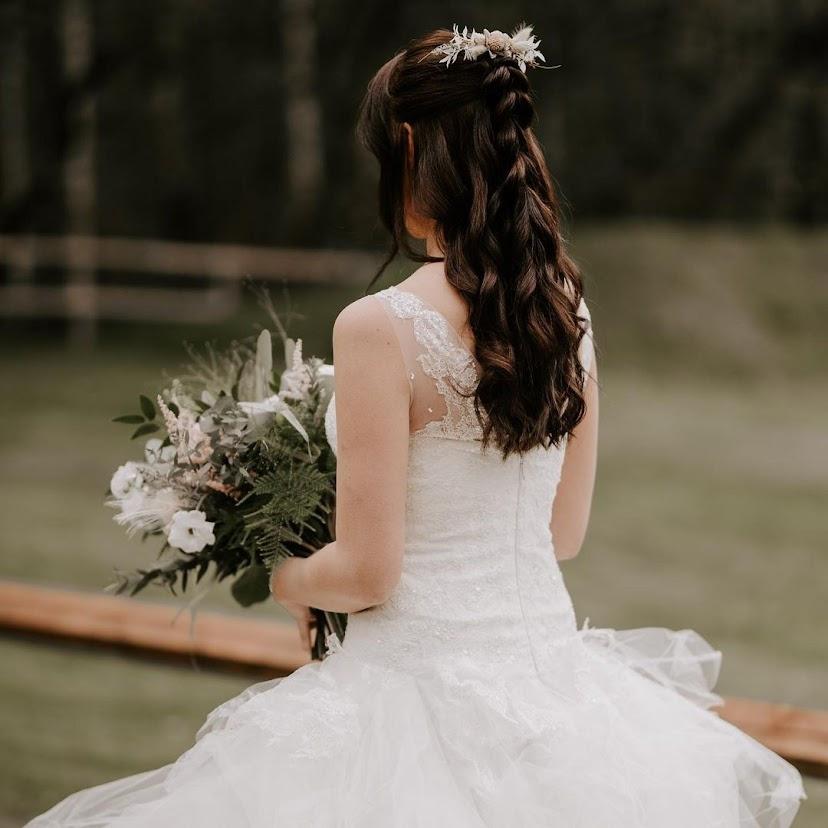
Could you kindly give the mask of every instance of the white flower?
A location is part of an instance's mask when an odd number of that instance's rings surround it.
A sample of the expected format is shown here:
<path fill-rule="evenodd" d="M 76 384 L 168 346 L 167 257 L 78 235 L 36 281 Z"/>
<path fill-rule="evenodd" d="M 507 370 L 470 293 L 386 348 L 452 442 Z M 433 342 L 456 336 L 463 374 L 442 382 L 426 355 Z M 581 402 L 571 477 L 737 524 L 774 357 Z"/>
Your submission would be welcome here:
<path fill-rule="evenodd" d="M 239 408 L 245 413 L 252 417 L 267 414 L 274 414 L 280 412 L 285 406 L 278 394 L 275 394 L 261 401 L 242 401 L 238 403 Z"/>
<path fill-rule="evenodd" d="M 310 439 L 303 426 L 289 406 L 280 398 L 277 393 L 263 400 L 256 402 L 239 402 L 238 407 L 249 416 L 255 425 L 264 425 L 270 417 L 277 414 L 281 414 L 303 438 L 306 442 Z"/>
<path fill-rule="evenodd" d="M 162 445 L 162 440 L 158 438 L 150 438 L 145 445 L 144 451 L 146 462 L 150 464 L 165 463 L 172 461 L 175 457 L 176 451 L 175 447 L 169 444 L 165 446 Z"/>
<path fill-rule="evenodd" d="M 143 484 L 143 478 L 141 466 L 133 461 L 129 461 L 118 468 L 111 478 L 110 489 L 114 497 L 121 499 L 125 497 L 132 491 L 140 488 Z"/>
<path fill-rule="evenodd" d="M 546 60 L 538 48 L 541 42 L 534 37 L 532 26 L 524 26 L 515 31 L 511 36 L 498 30 L 490 31 L 486 29 L 479 33 L 473 29 L 469 32 L 464 26 L 462 33 L 456 24 L 453 29 L 453 38 L 432 50 L 432 54 L 444 55 L 439 62 L 450 66 L 462 53 L 465 60 L 475 60 L 487 53 L 491 58 L 503 57 L 515 60 L 522 71 L 526 72 L 527 66 L 535 67 Z"/>
<path fill-rule="evenodd" d="M 205 513 L 199 510 L 187 510 L 174 513 L 167 532 L 167 537 L 170 545 L 186 553 L 196 553 L 200 551 L 206 546 L 215 542 L 215 536 L 213 532 L 214 523 L 207 521 Z"/>

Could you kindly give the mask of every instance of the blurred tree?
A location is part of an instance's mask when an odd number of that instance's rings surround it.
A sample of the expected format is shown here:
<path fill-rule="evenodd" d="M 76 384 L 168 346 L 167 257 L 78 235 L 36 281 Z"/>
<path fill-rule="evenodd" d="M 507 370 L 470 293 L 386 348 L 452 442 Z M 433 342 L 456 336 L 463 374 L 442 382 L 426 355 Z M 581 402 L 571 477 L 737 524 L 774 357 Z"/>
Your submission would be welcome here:
<path fill-rule="evenodd" d="M 63 4 L 47 0 L 1 0 L 4 78 L 0 86 L 0 129 L 3 149 L 0 228 L 65 231 L 76 224 L 77 206 L 55 170 L 78 150 L 78 119 L 94 98 L 92 183 L 97 227 L 101 233 L 276 244 L 369 245 L 377 242 L 372 163 L 354 143 L 353 130 L 360 100 L 370 75 L 411 37 L 453 23 L 508 28 L 519 22 L 506 0 L 455 3 L 448 19 L 444 3 L 428 0 L 393 5 L 370 0 L 355 4 L 318 0 L 250 0 L 241 7 L 229 0 L 159 0 L 155 2 L 84 0 L 95 36 L 85 85 L 65 84 L 54 56 L 62 27 Z M 823 45 L 828 35 L 828 11 L 820 0 L 706 0 L 687 5 L 658 0 L 608 0 L 600 6 L 531 0 L 520 10 L 536 27 L 549 63 L 563 63 L 563 69 L 531 74 L 538 98 L 538 130 L 557 180 L 579 217 L 650 216 L 718 220 L 774 220 L 816 224 L 828 216 L 826 168 L 828 89 Z M 25 144 L 31 173 L 7 158 Z M 26 63 L 23 95 L 15 64 Z"/>
<path fill-rule="evenodd" d="M 22 18 L 23 12 L 21 3 L 8 3 L 0 7 L 0 85 L 0 124 L 4 125 L 0 133 L 0 181 L 2 185 L 2 202 L 8 213 L 7 223 L 14 226 L 22 201 L 31 188 L 31 169 L 29 151 L 27 77 L 27 46 Z"/>
<path fill-rule="evenodd" d="M 313 0 L 280 0 L 280 23 L 284 75 L 285 122 L 287 135 L 288 186 L 286 195 L 291 205 L 289 233 L 293 236 L 304 236 L 305 242 L 316 238 L 310 221 L 319 202 L 323 168 L 322 131 L 321 111 L 315 88 L 316 70 L 318 59 L 316 23 Z"/>
<path fill-rule="evenodd" d="M 87 0 L 63 0 L 62 6 L 63 62 L 66 87 L 70 104 L 68 114 L 68 146 L 64 158 L 64 187 L 66 207 L 66 230 L 71 235 L 95 235 L 97 223 L 95 150 L 96 138 L 96 102 L 94 92 L 88 86 L 93 46 L 93 27 L 91 3 Z M 96 316 L 94 281 L 96 277 L 94 270 L 84 264 L 70 261 L 66 285 L 66 306 L 71 322 L 71 336 L 77 343 L 87 344 L 93 340 Z"/>

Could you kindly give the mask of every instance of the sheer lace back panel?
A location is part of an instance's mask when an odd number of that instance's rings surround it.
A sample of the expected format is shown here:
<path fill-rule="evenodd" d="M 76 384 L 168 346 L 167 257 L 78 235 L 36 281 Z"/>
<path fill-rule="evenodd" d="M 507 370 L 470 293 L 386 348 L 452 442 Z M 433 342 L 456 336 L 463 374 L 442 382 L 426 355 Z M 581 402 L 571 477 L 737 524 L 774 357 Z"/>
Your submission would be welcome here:
<path fill-rule="evenodd" d="M 472 440 L 481 438 L 481 427 L 475 414 L 472 396 L 478 377 L 475 359 L 457 332 L 443 315 L 415 294 L 392 287 L 375 294 L 387 313 L 397 336 L 403 358 L 411 392 L 410 429 L 412 433 L 423 432 L 460 439 Z"/>
<path fill-rule="evenodd" d="M 397 337 L 405 365 L 411 395 L 410 414 L 410 432 L 465 440 L 479 440 L 482 435 L 482 429 L 474 408 L 473 395 L 478 379 L 478 367 L 472 352 L 446 317 L 419 296 L 396 287 L 390 287 L 375 294 L 388 315 Z M 593 350 L 589 312 L 582 299 L 578 315 L 585 319 L 589 333 L 583 337 L 579 353 L 585 372 L 591 368 Z"/>

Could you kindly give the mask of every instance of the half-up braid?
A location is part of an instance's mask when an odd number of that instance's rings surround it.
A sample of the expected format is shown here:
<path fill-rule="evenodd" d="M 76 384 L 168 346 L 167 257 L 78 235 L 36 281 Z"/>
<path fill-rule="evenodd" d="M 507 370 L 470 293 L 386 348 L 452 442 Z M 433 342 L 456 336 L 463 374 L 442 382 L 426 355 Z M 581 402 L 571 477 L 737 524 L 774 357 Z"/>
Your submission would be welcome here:
<path fill-rule="evenodd" d="M 579 272 L 564 250 L 558 206 L 548 169 L 531 126 L 535 115 L 528 78 L 513 59 L 483 57 L 473 61 L 458 60 L 447 69 L 431 51 L 452 35 L 441 30 L 416 41 L 382 68 L 370 84 L 360 119 L 360 136 L 378 158 L 381 166 L 381 214 L 393 238 L 392 255 L 401 247 L 417 261 L 432 260 L 414 251 L 406 238 L 401 172 L 405 163 L 402 123 L 411 124 L 415 149 L 410 195 L 420 212 L 436 221 L 448 280 L 467 301 L 480 371 L 474 401 L 483 426 L 484 444 L 495 443 L 505 456 L 539 446 L 559 445 L 584 416 L 583 373 L 577 354 L 584 329 L 577 312 L 583 290 Z"/>

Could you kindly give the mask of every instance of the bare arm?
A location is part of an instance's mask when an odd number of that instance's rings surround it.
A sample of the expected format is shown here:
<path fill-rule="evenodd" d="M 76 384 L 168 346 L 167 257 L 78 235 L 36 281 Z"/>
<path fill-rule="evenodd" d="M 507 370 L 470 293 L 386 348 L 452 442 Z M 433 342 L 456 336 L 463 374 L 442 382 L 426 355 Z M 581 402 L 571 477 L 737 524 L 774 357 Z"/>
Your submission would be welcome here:
<path fill-rule="evenodd" d="M 336 321 L 333 338 L 336 379 L 337 451 L 337 483 L 336 540 L 307 559 L 289 559 L 275 570 L 271 585 L 276 600 L 338 612 L 355 612 L 386 601 L 400 577 L 403 553 L 409 425 L 409 390 L 396 336 L 377 299 L 366 297 L 345 308 Z"/>
<path fill-rule="evenodd" d="M 550 525 L 556 558 L 562 560 L 574 558 L 579 552 L 585 537 L 589 520 L 596 472 L 598 434 L 599 404 L 597 377 L 597 365 L 593 356 L 590 370 L 585 383 L 586 414 L 568 440 L 560 483 L 554 501 Z"/>

